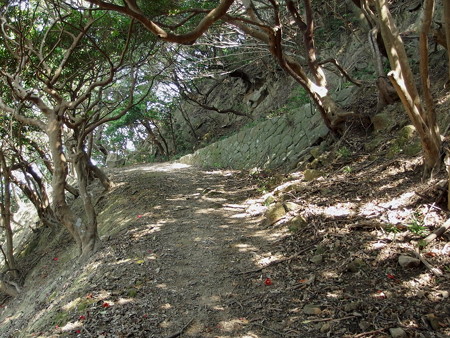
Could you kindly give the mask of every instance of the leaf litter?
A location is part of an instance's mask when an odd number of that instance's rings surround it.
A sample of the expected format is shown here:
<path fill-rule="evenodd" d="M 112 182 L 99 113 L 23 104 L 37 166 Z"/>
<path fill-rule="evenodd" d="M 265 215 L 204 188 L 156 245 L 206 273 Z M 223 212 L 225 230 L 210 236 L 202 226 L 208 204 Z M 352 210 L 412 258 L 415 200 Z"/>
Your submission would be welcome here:
<path fill-rule="evenodd" d="M 416 222 L 432 232 L 447 219 L 438 185 L 445 175 L 432 182 L 421 183 L 418 158 L 399 157 L 392 161 L 381 156 L 375 161 L 357 148 L 351 158 L 340 158 L 328 165 L 325 177 L 309 182 L 304 181 L 301 171 L 285 175 L 265 171 L 263 175 L 223 170 L 206 170 L 174 164 L 149 164 L 110 170 L 115 186 L 98 204 L 100 230 L 103 246 L 86 264 L 73 263 L 61 247 L 46 253 L 46 262 L 53 260 L 58 263 L 46 269 L 45 275 L 34 272 L 25 280 L 24 291 L 17 299 L 4 301 L 0 310 L 2 336 L 37 337 L 379 337 L 396 335 L 414 337 L 444 337 L 450 335 L 450 311 L 449 292 L 450 246 L 447 232 L 424 247 L 420 247 L 422 233 L 411 231 L 411 225 Z M 271 203 L 291 204 L 285 215 L 274 223 L 264 222 Z M 418 259 L 417 254 L 443 274 L 437 275 L 420 260 L 418 265 L 407 268 L 399 264 L 400 255 Z M 261 196 L 261 182 L 270 178 L 272 185 L 265 195 Z M 268 204 L 267 195 L 273 196 Z M 350 166 L 352 170 L 340 170 Z"/>

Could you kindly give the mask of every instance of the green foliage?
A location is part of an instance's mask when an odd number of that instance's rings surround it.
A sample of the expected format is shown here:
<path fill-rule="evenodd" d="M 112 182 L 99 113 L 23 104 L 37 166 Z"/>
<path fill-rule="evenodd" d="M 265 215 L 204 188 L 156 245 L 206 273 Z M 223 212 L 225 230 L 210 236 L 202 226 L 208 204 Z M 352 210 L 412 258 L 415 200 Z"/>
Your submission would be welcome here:
<path fill-rule="evenodd" d="M 169 102 L 165 102 L 159 99 L 154 95 L 149 95 L 149 97 L 140 103 L 131 108 L 125 115 L 118 119 L 108 123 L 102 134 L 104 145 L 110 150 L 114 149 L 123 154 L 128 153 L 132 163 L 152 162 L 156 160 L 154 154 L 143 150 L 142 146 L 148 135 L 149 134 L 140 121 L 147 122 L 151 121 L 151 125 L 157 124 L 159 129 L 167 129 L 169 128 L 173 105 Z M 153 130 L 157 134 L 157 130 Z"/>
<path fill-rule="evenodd" d="M 407 227 L 409 231 L 415 234 L 420 236 L 428 234 L 429 232 L 428 228 L 424 226 L 419 224 L 419 223 L 414 222 L 409 224 L 408 225 Z"/>
<path fill-rule="evenodd" d="M 352 170 L 351 166 L 344 166 L 346 167 L 342 168 L 342 171 L 345 173 L 351 173 L 352 171 Z"/>
<path fill-rule="evenodd" d="M 137 293 L 138 293 L 137 289 L 133 288 L 129 288 L 131 289 L 128 289 L 127 294 L 126 292 L 127 297 L 133 298 L 137 297 Z"/>
<path fill-rule="evenodd" d="M 290 224 L 288 227 L 288 231 L 295 234 L 296 233 L 300 230 L 299 226 L 296 224 Z"/>
<path fill-rule="evenodd" d="M 346 159 L 350 157 L 352 153 L 351 150 L 344 146 L 342 147 L 340 147 L 337 151 L 337 155 L 338 153 L 339 157 Z"/>
<path fill-rule="evenodd" d="M 390 224 L 385 228 L 385 230 L 386 232 L 391 233 L 397 234 L 397 233 L 401 232 L 401 229 L 394 225 Z"/>
<path fill-rule="evenodd" d="M 393 235 L 393 239 L 395 242 L 397 234 L 401 232 L 402 231 L 400 227 L 399 227 L 395 225 L 389 224 L 385 227 L 385 231 L 388 233 L 392 233 Z"/>
<path fill-rule="evenodd" d="M 428 234 L 429 233 L 429 229 L 424 225 L 424 216 L 421 212 L 417 211 L 415 211 L 410 218 L 406 226 L 407 229 L 412 233 L 418 236 L 423 236 Z"/>
<path fill-rule="evenodd" d="M 417 244 L 420 249 L 421 249 L 425 248 L 428 244 L 425 240 L 419 240 Z"/>

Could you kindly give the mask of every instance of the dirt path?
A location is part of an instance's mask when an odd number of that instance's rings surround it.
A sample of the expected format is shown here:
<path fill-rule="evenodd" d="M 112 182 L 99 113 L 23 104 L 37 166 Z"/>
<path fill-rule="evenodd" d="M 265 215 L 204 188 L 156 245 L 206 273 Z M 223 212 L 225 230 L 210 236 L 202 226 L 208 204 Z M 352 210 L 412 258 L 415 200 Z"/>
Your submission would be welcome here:
<path fill-rule="evenodd" d="M 258 221 L 244 213 L 246 205 L 239 205 L 254 192 L 247 179 L 237 177 L 235 173 L 224 171 L 206 171 L 174 164 L 161 164 L 135 167 L 114 172 L 113 177 L 116 187 L 106 199 L 111 200 L 124 196 L 129 201 L 127 210 L 122 211 L 123 215 L 117 219 L 117 213 L 112 214 L 116 222 L 125 219 L 135 219 L 116 236 L 111 236 L 108 242 L 110 246 L 101 262 L 122 262 L 114 268 L 115 281 L 113 290 L 105 290 L 112 295 L 118 291 L 120 296 L 133 295 L 132 303 L 124 301 L 123 309 L 117 307 L 118 315 L 113 329 L 125 327 L 114 334 L 133 333 L 145 337 L 164 337 L 183 331 L 183 336 L 202 337 L 263 337 L 254 335 L 245 318 L 239 318 L 233 308 L 242 302 L 237 287 L 237 272 L 253 270 L 263 248 L 268 242 L 258 225 Z M 103 331 L 113 333 L 101 316 L 95 319 L 96 332 Z M 132 331 L 127 318 L 131 307 L 136 315 L 136 328 Z M 263 279 L 258 287 L 264 287 Z M 114 299 L 115 304 L 121 299 Z"/>
<path fill-rule="evenodd" d="M 448 291 L 450 287 L 450 247 L 445 237 L 435 241 L 422 252 L 432 266 L 440 268 L 443 276 L 436 276 L 425 265 L 403 266 L 399 263 L 399 255 L 411 255 L 421 236 L 411 225 L 432 231 L 447 217 L 439 208 L 421 199 L 433 200 L 428 184 L 421 185 L 416 160 L 402 159 L 375 162 L 364 155 L 336 165 L 342 167 L 352 164 L 353 170 L 348 173 L 331 168 L 326 180 L 307 182 L 300 179 L 278 187 L 285 192 L 275 195 L 278 203 L 296 209 L 271 226 L 263 226 L 261 217 L 253 216 L 266 203 L 251 201 L 260 195 L 249 175 L 228 171 L 210 171 L 169 163 L 120 168 L 109 172 L 116 186 L 96 202 L 103 246 L 87 263 L 79 265 L 67 235 L 61 231 L 59 240 L 51 234 L 42 237 L 33 255 L 40 260 L 26 278 L 23 292 L 19 297 L 0 307 L 0 337 L 231 337 L 253 338 L 276 337 L 387 337 L 393 335 L 415 337 L 448 337 L 450 333 Z M 268 182 L 271 178 L 263 175 L 259 184 Z"/>

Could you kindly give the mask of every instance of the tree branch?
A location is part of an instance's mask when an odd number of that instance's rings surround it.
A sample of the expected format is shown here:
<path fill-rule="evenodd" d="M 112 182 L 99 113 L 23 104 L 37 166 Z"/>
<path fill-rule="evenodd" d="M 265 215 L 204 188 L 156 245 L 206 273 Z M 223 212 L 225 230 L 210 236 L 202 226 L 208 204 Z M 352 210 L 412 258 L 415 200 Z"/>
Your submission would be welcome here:
<path fill-rule="evenodd" d="M 231 5 L 233 4 L 234 0 L 221 0 L 218 6 L 209 12 L 194 29 L 187 33 L 183 34 L 176 34 L 169 31 L 165 30 L 154 22 L 146 17 L 138 7 L 135 1 L 125 1 L 126 6 L 120 6 L 100 0 L 87 0 L 88 3 L 94 4 L 103 9 L 108 10 L 112 10 L 129 16 L 140 22 L 151 32 L 163 40 L 170 42 L 191 45 L 208 30 L 211 25 L 222 18 L 222 16 L 226 14 Z"/>
<path fill-rule="evenodd" d="M 344 77 L 349 81 L 353 83 L 358 86 L 361 86 L 362 84 L 360 81 L 353 79 L 339 63 L 336 59 L 332 58 L 324 60 L 318 62 L 318 65 L 323 65 L 327 63 L 331 63 L 335 65 L 339 70 Z"/>

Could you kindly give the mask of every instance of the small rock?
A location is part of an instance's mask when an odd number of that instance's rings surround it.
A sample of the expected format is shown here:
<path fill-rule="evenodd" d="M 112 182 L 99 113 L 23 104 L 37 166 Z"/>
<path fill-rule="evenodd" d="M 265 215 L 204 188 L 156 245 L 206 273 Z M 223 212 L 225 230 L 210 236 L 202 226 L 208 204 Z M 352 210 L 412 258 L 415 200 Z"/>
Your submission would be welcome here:
<path fill-rule="evenodd" d="M 293 202 L 285 202 L 284 205 L 285 209 L 289 212 L 292 211 L 296 211 L 300 209 L 302 207 L 298 204 Z"/>
<path fill-rule="evenodd" d="M 424 316 L 425 318 L 428 322 L 432 328 L 432 329 L 436 331 L 440 329 L 439 321 L 437 317 L 433 314 L 431 313 Z"/>
<path fill-rule="evenodd" d="M 412 125 L 407 125 L 403 127 L 398 133 L 399 138 L 405 143 L 406 141 L 410 140 L 416 136 L 417 134 L 416 128 Z"/>
<path fill-rule="evenodd" d="M 318 315 L 323 311 L 316 305 L 312 304 L 308 304 L 304 306 L 303 311 L 305 314 L 310 315 Z"/>
<path fill-rule="evenodd" d="M 360 307 L 361 303 L 359 302 L 354 302 L 346 304 L 345 304 L 343 308 L 345 310 L 343 311 L 349 312 L 357 310 Z"/>
<path fill-rule="evenodd" d="M 407 335 L 405 331 L 401 328 L 390 328 L 389 331 L 392 337 L 395 338 L 400 338 L 407 337 Z"/>
<path fill-rule="evenodd" d="M 307 164 L 307 169 L 318 169 L 316 168 L 320 167 L 321 163 L 320 163 L 319 159 L 314 159 L 313 161 Z"/>
<path fill-rule="evenodd" d="M 310 152 L 311 155 L 316 159 L 318 159 L 323 152 L 322 147 L 318 146 L 314 146 L 316 147 L 311 147 Z"/>
<path fill-rule="evenodd" d="M 439 290 L 439 294 L 443 297 L 441 298 L 445 299 L 449 298 L 449 292 L 445 290 L 441 290 L 440 292 Z"/>
<path fill-rule="evenodd" d="M 308 225 L 307 221 L 301 216 L 300 215 L 295 217 L 290 220 L 289 221 L 287 225 L 289 230 L 290 231 L 295 233 L 302 229 Z"/>
<path fill-rule="evenodd" d="M 276 200 L 274 196 L 273 195 L 269 195 L 264 201 L 264 205 L 269 205 L 274 203 L 275 201 L 276 203 Z"/>
<path fill-rule="evenodd" d="M 266 216 L 265 225 L 272 225 L 281 219 L 286 215 L 286 211 L 282 203 L 275 203 L 269 207 L 265 215 Z"/>
<path fill-rule="evenodd" d="M 331 323 L 325 323 L 321 326 L 320 331 L 321 333 L 325 333 L 330 331 L 331 327 Z"/>
<path fill-rule="evenodd" d="M 320 177 L 324 176 L 324 174 L 322 171 L 313 169 L 308 169 L 306 170 L 305 170 L 303 174 L 304 174 L 304 179 L 309 182 L 310 181 L 312 181 Z"/>
<path fill-rule="evenodd" d="M 122 166 L 125 164 L 125 159 L 119 157 L 119 155 L 115 153 L 109 153 L 107 156 L 106 163 L 107 167 L 113 168 L 117 167 Z"/>
<path fill-rule="evenodd" d="M 361 330 L 363 331 L 367 331 L 371 325 L 368 321 L 362 320 L 361 320 L 358 325 Z"/>
<path fill-rule="evenodd" d="M 373 125 L 374 130 L 377 132 L 384 131 L 388 131 L 392 130 L 395 125 L 395 121 L 392 120 L 394 119 L 392 115 L 392 114 L 387 112 L 383 112 L 376 115 L 371 118 L 371 121 Z"/>
<path fill-rule="evenodd" d="M 321 264 L 323 261 L 323 255 L 317 255 L 313 256 L 310 260 L 312 263 L 317 264 Z"/>
<path fill-rule="evenodd" d="M 246 210 L 246 211 L 249 215 L 253 217 L 261 215 L 265 212 L 267 211 L 267 207 L 259 204 L 251 204 Z"/>
<path fill-rule="evenodd" d="M 335 154 L 331 152 L 324 154 L 319 158 L 320 164 L 321 162 L 322 166 L 327 166 L 332 164 L 335 160 Z"/>
<path fill-rule="evenodd" d="M 398 261 L 399 265 L 404 268 L 411 268 L 418 267 L 421 263 L 419 259 L 412 257 L 404 255 L 400 255 L 402 256 L 399 256 Z"/>
<path fill-rule="evenodd" d="M 348 264 L 347 269 L 349 271 L 355 273 L 362 269 L 366 264 L 364 260 L 360 258 L 357 258 Z"/>
<path fill-rule="evenodd" d="M 416 296 L 420 298 L 425 297 L 426 293 L 424 292 L 426 291 L 420 290 L 416 293 Z"/>
<path fill-rule="evenodd" d="M 316 255 L 323 254 L 325 253 L 327 248 L 325 247 L 327 246 L 325 246 L 320 245 L 316 247 L 315 252 Z"/>
<path fill-rule="evenodd" d="M 287 193 L 292 192 L 292 193 L 296 193 L 300 192 L 305 189 L 305 185 L 296 181 L 293 183 L 289 183 L 285 185 L 280 188 L 275 190 L 275 195 Z"/>
<path fill-rule="evenodd" d="M 304 217 L 299 215 L 293 218 L 289 221 L 289 226 L 293 226 L 299 229 L 300 229 L 307 226 L 308 224 L 308 223 Z"/>

